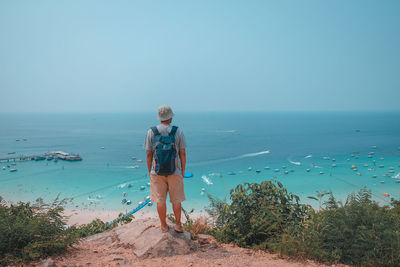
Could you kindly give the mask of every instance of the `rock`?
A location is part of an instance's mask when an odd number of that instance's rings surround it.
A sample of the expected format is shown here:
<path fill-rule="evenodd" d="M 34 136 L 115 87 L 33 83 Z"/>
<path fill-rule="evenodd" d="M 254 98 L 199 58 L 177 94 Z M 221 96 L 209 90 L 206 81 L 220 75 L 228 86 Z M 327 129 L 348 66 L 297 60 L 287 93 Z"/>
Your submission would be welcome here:
<path fill-rule="evenodd" d="M 112 247 L 120 247 L 131 248 L 135 255 L 140 258 L 147 258 L 168 257 L 176 255 L 188 254 L 196 249 L 196 244 L 192 241 L 188 232 L 180 233 L 176 233 L 171 225 L 167 233 L 162 233 L 160 229 L 160 224 L 158 219 L 145 219 L 143 220 L 136 220 L 126 225 L 120 226 L 108 231 L 87 238 L 86 241 L 91 242 L 99 242 L 105 244 L 112 244 Z"/>
<path fill-rule="evenodd" d="M 39 262 L 40 263 L 36 266 L 41 267 L 56 267 L 56 265 L 54 261 L 50 258 L 46 258 L 48 259 L 45 259 Z"/>
<path fill-rule="evenodd" d="M 200 246 L 200 247 L 204 248 L 203 247 L 215 248 L 219 247 L 219 244 L 214 237 L 209 235 L 203 234 L 198 234 L 197 237 L 197 241 Z"/>

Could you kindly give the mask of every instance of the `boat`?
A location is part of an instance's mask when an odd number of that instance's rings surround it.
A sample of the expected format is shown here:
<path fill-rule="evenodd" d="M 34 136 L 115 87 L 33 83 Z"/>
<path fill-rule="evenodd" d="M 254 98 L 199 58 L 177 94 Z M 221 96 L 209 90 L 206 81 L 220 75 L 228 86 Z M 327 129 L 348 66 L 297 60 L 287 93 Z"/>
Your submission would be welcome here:
<path fill-rule="evenodd" d="M 349 168 L 353 169 L 357 169 L 358 168 L 354 165 L 353 165 Z"/>
<path fill-rule="evenodd" d="M 15 152 L 8 152 L 9 155 L 17 153 Z"/>
<path fill-rule="evenodd" d="M 368 155 L 368 158 L 372 158 L 372 155 Z"/>
<path fill-rule="evenodd" d="M 65 160 L 70 161 L 81 161 L 82 159 L 79 154 L 75 154 L 77 155 L 69 155 L 65 157 Z"/>
<path fill-rule="evenodd" d="M 382 193 L 383 196 L 387 197 L 391 196 L 387 193 Z"/>
<path fill-rule="evenodd" d="M 140 186 L 140 190 L 143 190 L 147 187 L 144 186 Z"/>
<path fill-rule="evenodd" d="M 137 162 L 142 163 L 143 161 L 144 160 L 139 160 L 141 159 L 137 160 Z"/>
<path fill-rule="evenodd" d="M 236 175 L 236 173 L 234 172 L 228 172 L 228 175 Z"/>
<path fill-rule="evenodd" d="M 132 160 L 136 160 L 137 158 L 136 157 L 132 157 Z"/>
<path fill-rule="evenodd" d="M 379 165 L 379 168 L 384 168 L 384 165 L 380 164 L 382 165 Z"/>
<path fill-rule="evenodd" d="M 7 167 L 3 166 L 2 169 L 5 170 L 6 168 Z"/>
<path fill-rule="evenodd" d="M 323 174 L 325 173 L 322 171 L 320 171 L 321 176 Z"/>
<path fill-rule="evenodd" d="M 286 169 L 286 166 L 282 166 L 282 169 Z"/>
<path fill-rule="evenodd" d="M 35 156 L 34 159 L 35 161 L 39 161 L 47 159 L 43 156 Z"/>
<path fill-rule="evenodd" d="M 310 169 L 306 169 L 307 172 L 310 172 Z"/>
<path fill-rule="evenodd" d="M 250 167 L 249 166 L 248 171 L 251 171 L 252 169 L 252 167 Z"/>
<path fill-rule="evenodd" d="M 12 172 L 16 172 L 18 170 L 16 169 L 11 169 L 8 171 Z"/>
<path fill-rule="evenodd" d="M 334 159 L 333 157 L 332 161 L 336 161 L 335 157 Z"/>
<path fill-rule="evenodd" d="M 148 203 L 148 206 L 152 206 L 153 204 L 150 200 Z"/>
<path fill-rule="evenodd" d="M 277 169 L 274 169 L 274 172 L 279 172 L 281 170 Z"/>
<path fill-rule="evenodd" d="M 256 173 L 260 173 L 262 171 L 258 169 L 257 168 Z"/>
<path fill-rule="evenodd" d="M 125 199 L 124 197 L 121 202 L 123 204 L 125 204 L 127 201 L 126 197 Z"/>
<path fill-rule="evenodd" d="M 380 181 L 381 184 L 385 183 L 385 181 Z"/>
<path fill-rule="evenodd" d="M 284 174 L 289 174 L 289 172 L 288 171 L 284 171 Z"/>
<path fill-rule="evenodd" d="M 132 203 L 131 200 L 127 200 L 126 204 L 129 205 L 133 204 Z"/>
<path fill-rule="evenodd" d="M 101 149 L 105 149 L 105 147 L 100 147 Z"/>
<path fill-rule="evenodd" d="M 377 178 L 377 175 L 374 175 L 371 177 L 376 178 Z"/>
<path fill-rule="evenodd" d="M 202 188 L 201 191 L 204 192 L 205 192 L 205 188 Z"/>
<path fill-rule="evenodd" d="M 149 183 L 148 181 L 147 186 L 150 186 L 150 182 Z"/>
<path fill-rule="evenodd" d="M 332 167 L 336 167 L 338 165 L 336 164 L 332 164 Z"/>
<path fill-rule="evenodd" d="M 271 168 L 269 166 L 265 166 L 264 169 L 269 170 Z"/>

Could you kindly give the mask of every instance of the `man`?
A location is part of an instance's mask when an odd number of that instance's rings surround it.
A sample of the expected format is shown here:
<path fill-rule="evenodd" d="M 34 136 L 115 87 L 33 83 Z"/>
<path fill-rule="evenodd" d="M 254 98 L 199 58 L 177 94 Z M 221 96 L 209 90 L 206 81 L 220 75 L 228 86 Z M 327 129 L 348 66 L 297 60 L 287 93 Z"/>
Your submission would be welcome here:
<path fill-rule="evenodd" d="M 171 126 L 172 119 L 174 115 L 172 110 L 169 106 L 165 105 L 158 108 L 158 118 L 161 123 L 155 127 L 148 130 L 145 140 L 144 147 L 146 151 L 146 156 L 148 169 L 150 180 L 151 193 L 150 200 L 157 203 L 157 209 L 161 225 L 161 231 L 164 233 L 168 231 L 168 226 L 166 222 L 166 200 L 167 192 L 169 192 L 170 201 L 172 204 L 174 215 L 175 215 L 176 223 L 174 228 L 176 232 L 182 233 L 183 231 L 181 223 L 181 202 L 185 200 L 183 179 L 185 171 L 186 159 L 186 154 L 185 150 L 186 146 L 186 141 L 183 132 L 175 126 Z M 157 146 L 160 142 L 155 143 L 155 139 L 160 140 L 161 136 L 171 136 L 175 136 L 172 139 L 174 143 L 175 152 L 171 153 L 176 157 L 173 161 L 173 167 L 170 171 L 162 172 L 160 168 L 159 158 L 157 156 Z"/>

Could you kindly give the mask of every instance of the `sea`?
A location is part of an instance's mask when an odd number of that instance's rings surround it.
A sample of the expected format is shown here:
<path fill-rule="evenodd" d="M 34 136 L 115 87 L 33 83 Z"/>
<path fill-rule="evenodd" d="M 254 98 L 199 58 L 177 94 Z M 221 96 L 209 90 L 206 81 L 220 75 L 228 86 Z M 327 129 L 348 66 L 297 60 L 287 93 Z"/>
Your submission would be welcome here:
<path fill-rule="evenodd" d="M 187 173 L 192 173 L 193 177 L 184 179 L 186 199 L 183 203 L 184 209 L 202 212 L 209 206 L 209 195 L 229 202 L 230 190 L 243 183 L 259 183 L 267 180 L 281 182 L 288 191 L 299 196 L 301 202 L 319 208 L 319 202 L 311 198 L 322 192 L 332 192 L 335 197 L 344 203 L 348 195 L 365 187 L 371 191 L 373 199 L 384 205 L 389 204 L 391 198 L 400 199 L 400 112 L 177 112 L 172 123 L 183 130 L 187 143 Z M 150 194 L 149 182 L 143 145 L 147 130 L 158 123 L 157 113 L 0 113 L 0 169 L 0 196 L 6 201 L 13 203 L 21 201 L 34 203 L 39 197 L 49 204 L 57 198 L 66 200 L 66 208 L 79 209 L 129 211 L 133 209 Z M 50 151 L 61 151 L 81 155 L 82 161 L 45 160 L 9 161 L 3 160 L 8 157 L 24 155 L 40 155 Z M 155 212 L 155 205 L 143 208 Z M 129 201 L 130 205 L 122 202 L 124 198 Z"/>

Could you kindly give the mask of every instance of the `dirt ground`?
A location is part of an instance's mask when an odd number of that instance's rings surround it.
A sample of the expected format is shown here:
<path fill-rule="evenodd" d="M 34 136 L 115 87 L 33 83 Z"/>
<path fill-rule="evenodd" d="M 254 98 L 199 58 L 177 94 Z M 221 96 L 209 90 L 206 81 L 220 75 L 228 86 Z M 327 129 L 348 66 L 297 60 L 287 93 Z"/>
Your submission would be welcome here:
<path fill-rule="evenodd" d="M 284 267 L 311 266 L 326 266 L 308 260 L 302 261 L 280 258 L 279 256 L 266 252 L 240 248 L 233 245 L 221 244 L 211 246 L 201 247 L 196 251 L 187 255 L 179 255 L 170 257 L 147 259 L 139 259 L 133 254 L 131 249 L 122 247 L 114 248 L 97 243 L 91 243 L 83 241 L 71 248 L 62 256 L 53 258 L 53 262 L 48 262 L 48 266 L 118 266 L 122 265 L 129 266 L 147 266 L 151 267 L 172 266 L 199 266 L 203 267 L 208 266 L 258 266 L 280 266 Z"/>

